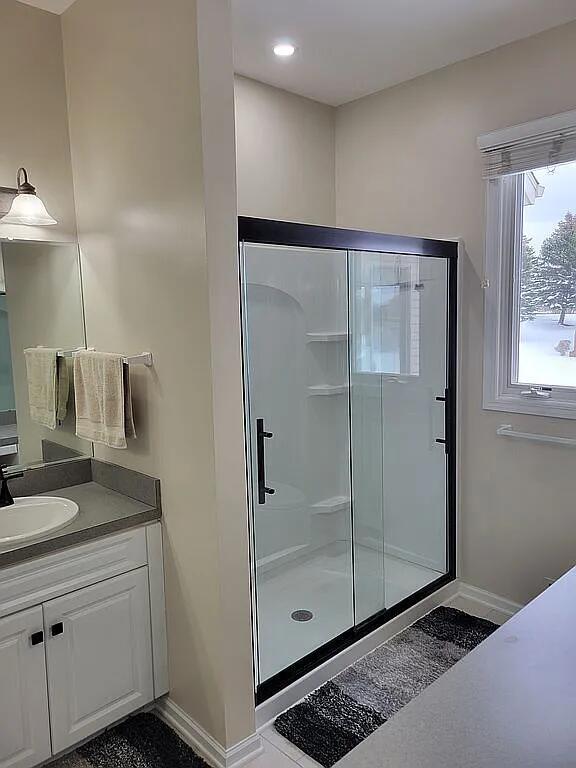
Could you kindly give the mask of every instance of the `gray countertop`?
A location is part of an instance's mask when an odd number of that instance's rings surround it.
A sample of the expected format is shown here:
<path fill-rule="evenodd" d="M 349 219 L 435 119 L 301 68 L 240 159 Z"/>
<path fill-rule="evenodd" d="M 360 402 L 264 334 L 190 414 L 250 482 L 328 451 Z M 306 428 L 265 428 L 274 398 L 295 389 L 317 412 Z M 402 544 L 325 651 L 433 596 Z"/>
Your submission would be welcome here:
<path fill-rule="evenodd" d="M 151 506 L 109 489 L 92 481 L 79 485 L 72 486 L 52 491 L 43 495 L 58 496 L 75 501 L 79 507 L 79 514 L 70 524 L 39 539 L 29 540 L 12 547 L 0 547 L 0 567 L 13 564 L 76 544 L 82 543 L 100 536 L 156 520 L 162 516 L 159 507 Z"/>
<path fill-rule="evenodd" d="M 576 765 L 576 570 L 575 568 L 539 596 L 339 762 L 336 768 L 569 768 Z"/>
<path fill-rule="evenodd" d="M 7 424 L 5 425 L 0 425 L 0 446 L 14 444 L 18 444 L 18 433 L 16 424 Z"/>

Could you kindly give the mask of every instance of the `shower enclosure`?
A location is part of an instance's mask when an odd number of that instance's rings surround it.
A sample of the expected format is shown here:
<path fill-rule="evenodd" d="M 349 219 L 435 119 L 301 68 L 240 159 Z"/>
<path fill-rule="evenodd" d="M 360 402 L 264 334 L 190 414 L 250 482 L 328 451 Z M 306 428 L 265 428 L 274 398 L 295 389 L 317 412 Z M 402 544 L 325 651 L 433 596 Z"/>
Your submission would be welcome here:
<path fill-rule="evenodd" d="M 247 446 L 250 494 L 257 700 L 262 700 L 455 577 L 455 451 L 456 243 L 386 235 L 241 217 L 239 221 Z"/>

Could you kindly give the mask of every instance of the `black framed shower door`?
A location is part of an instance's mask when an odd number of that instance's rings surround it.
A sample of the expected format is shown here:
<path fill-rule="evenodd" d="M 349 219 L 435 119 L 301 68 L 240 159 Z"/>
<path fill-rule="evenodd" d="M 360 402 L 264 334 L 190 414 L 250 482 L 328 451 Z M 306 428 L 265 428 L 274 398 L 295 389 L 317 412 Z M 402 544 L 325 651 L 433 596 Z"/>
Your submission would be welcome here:
<path fill-rule="evenodd" d="M 254 617 L 256 698 L 258 704 L 456 578 L 456 457 L 457 243 L 244 217 L 238 218 L 241 271 L 244 376 Z"/>

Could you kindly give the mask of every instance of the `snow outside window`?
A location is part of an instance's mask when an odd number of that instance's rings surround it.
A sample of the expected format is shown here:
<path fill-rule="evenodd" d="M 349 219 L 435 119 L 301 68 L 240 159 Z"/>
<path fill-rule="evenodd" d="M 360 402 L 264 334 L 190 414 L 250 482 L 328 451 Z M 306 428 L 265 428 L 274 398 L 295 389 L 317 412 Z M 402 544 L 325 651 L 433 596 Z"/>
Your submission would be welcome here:
<path fill-rule="evenodd" d="M 488 180 L 484 376 L 484 408 L 576 419 L 576 161 L 547 165 L 518 173 L 503 174 Z"/>

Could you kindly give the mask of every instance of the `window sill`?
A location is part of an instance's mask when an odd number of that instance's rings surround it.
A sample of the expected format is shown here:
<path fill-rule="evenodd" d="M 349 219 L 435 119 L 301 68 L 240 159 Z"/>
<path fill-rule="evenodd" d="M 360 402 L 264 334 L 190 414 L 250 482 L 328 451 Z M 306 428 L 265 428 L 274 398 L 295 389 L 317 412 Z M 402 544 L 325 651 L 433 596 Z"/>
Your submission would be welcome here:
<path fill-rule="evenodd" d="M 545 416 L 551 418 L 576 419 L 576 402 L 548 399 L 544 401 L 530 400 L 514 394 L 501 394 L 495 398 L 484 398 L 483 407 L 484 410 L 491 410 L 530 415 Z"/>

